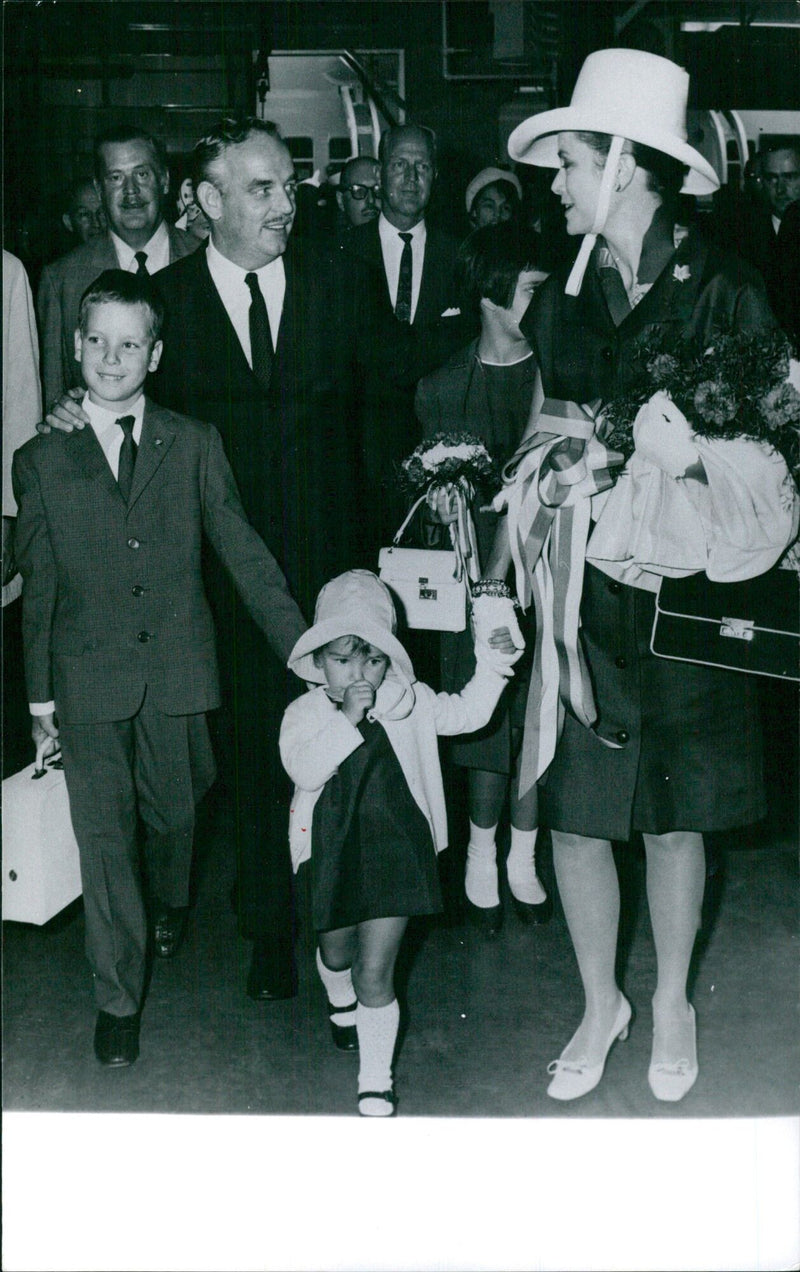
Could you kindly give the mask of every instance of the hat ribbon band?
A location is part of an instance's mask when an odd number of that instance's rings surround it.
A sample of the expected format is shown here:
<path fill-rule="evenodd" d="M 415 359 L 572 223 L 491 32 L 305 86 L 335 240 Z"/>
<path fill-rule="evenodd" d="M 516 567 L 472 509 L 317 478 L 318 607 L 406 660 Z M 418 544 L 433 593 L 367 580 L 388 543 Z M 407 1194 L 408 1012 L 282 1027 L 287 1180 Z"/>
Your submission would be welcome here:
<path fill-rule="evenodd" d="M 604 228 L 608 214 L 613 186 L 619 159 L 621 155 L 625 139 L 616 134 L 612 139 L 611 145 L 606 159 L 599 189 L 597 203 L 591 230 L 585 235 L 565 287 L 565 294 L 576 297 L 580 292 L 586 268 L 598 235 Z"/>

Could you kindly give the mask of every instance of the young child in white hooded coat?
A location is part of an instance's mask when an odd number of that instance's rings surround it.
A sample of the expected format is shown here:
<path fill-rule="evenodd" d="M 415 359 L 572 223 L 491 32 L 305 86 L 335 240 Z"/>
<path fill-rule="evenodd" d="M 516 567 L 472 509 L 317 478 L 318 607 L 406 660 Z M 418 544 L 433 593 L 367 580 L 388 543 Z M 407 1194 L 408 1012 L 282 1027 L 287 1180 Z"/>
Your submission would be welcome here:
<path fill-rule="evenodd" d="M 314 625 L 298 640 L 287 665 L 313 688 L 286 708 L 279 738 L 283 764 L 296 786 L 290 814 L 290 842 L 294 868 L 311 858 L 313 919 L 318 934 L 317 967 L 327 994 L 333 1039 L 342 1050 L 359 1050 L 358 1109 L 362 1116 L 391 1116 L 396 1108 L 391 1064 L 400 1020 L 394 989 L 394 965 L 409 916 L 441 910 L 436 854 L 447 846 L 446 812 L 437 738 L 476 731 L 489 721 L 523 645 L 510 601 L 499 607 L 492 596 L 476 599 L 473 612 L 477 664 L 474 676 L 459 694 L 438 693 L 415 679 L 410 659 L 396 636 L 395 610 L 389 589 L 370 571 L 352 570 L 334 579 L 319 592 Z"/>

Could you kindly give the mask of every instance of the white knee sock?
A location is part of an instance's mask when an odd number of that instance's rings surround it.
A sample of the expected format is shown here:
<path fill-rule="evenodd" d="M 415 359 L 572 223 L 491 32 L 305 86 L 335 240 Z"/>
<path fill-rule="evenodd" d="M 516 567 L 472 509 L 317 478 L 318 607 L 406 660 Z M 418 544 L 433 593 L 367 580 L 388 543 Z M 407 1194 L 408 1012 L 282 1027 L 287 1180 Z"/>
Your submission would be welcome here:
<path fill-rule="evenodd" d="M 538 905 L 545 901 L 547 895 L 536 874 L 535 855 L 535 848 L 538 830 L 523 831 L 511 826 L 511 845 L 507 861 L 507 873 L 509 885 L 513 896 L 524 903 Z"/>
<path fill-rule="evenodd" d="M 351 1008 L 355 1005 L 356 999 L 350 967 L 337 972 L 324 964 L 319 948 L 316 950 L 316 965 L 331 1007 L 346 1009 Z M 352 1012 L 347 1012 L 340 1017 L 332 1012 L 329 1017 L 333 1023 L 345 1026 L 354 1024 Z"/>
<path fill-rule="evenodd" d="M 465 889 L 468 900 L 473 904 L 482 908 L 489 908 L 499 905 L 499 897 L 496 860 L 496 845 L 495 838 L 497 826 L 482 829 L 470 821 L 470 839 L 467 851 L 467 860 L 465 882 Z"/>
<path fill-rule="evenodd" d="M 360 1064 L 359 1065 L 358 1090 L 381 1092 L 392 1089 L 392 1059 L 399 1026 L 399 1004 L 394 998 L 388 1005 L 375 1008 L 367 1007 L 359 1001 L 356 1013 L 356 1026 L 358 1035 Z M 388 1115 L 392 1112 L 392 1106 L 383 1101 L 360 1101 L 359 1108 L 363 1114 L 375 1116 Z"/>

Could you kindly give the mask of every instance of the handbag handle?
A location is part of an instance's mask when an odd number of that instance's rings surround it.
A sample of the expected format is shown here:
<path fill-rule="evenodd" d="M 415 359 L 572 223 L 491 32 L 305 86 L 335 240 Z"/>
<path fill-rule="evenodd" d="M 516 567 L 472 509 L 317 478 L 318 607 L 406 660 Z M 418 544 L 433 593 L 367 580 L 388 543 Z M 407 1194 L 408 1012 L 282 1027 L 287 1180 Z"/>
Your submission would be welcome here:
<path fill-rule="evenodd" d="M 427 490 L 415 501 L 399 529 L 392 540 L 392 546 L 398 547 L 406 529 L 420 505 L 427 500 Z"/>

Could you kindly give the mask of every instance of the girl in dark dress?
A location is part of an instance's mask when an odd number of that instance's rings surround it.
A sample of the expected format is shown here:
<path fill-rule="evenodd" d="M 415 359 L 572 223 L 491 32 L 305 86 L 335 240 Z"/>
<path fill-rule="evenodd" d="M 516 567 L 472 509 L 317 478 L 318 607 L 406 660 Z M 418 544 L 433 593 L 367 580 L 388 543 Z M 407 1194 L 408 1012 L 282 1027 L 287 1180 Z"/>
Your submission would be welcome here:
<path fill-rule="evenodd" d="M 481 605 L 474 614 L 476 671 L 460 694 L 438 693 L 415 679 L 409 657 L 397 638 L 394 605 L 388 588 L 370 571 L 353 570 L 324 586 L 317 601 L 314 626 L 299 639 L 288 664 L 311 688 L 287 707 L 280 734 L 281 759 L 296 787 L 290 815 L 290 840 L 295 867 L 311 857 L 313 919 L 318 933 L 317 968 L 326 990 L 334 1042 L 343 1050 L 359 1050 L 358 1108 L 362 1116 L 391 1116 L 395 1107 L 391 1067 L 399 1020 L 393 980 L 395 962 L 409 916 L 437 913 L 441 906 L 435 853 L 446 847 L 446 817 L 437 736 L 471 732 L 488 722 L 519 655 L 507 629 L 494 624 L 497 607 Z"/>
<path fill-rule="evenodd" d="M 528 423 L 537 384 L 536 361 L 530 344 L 519 327 L 536 291 L 547 278 L 535 248 L 521 238 L 517 227 L 487 225 L 471 234 L 459 251 L 463 305 L 480 320 L 481 335 L 418 385 L 414 406 L 426 438 L 439 433 L 471 434 L 481 440 L 499 468 L 513 455 Z M 450 747 L 453 763 L 468 770 L 469 837 L 465 882 L 468 918 L 488 937 L 496 936 L 502 922 L 498 873 L 496 834 L 507 797 L 510 805 L 510 850 L 505 864 L 513 906 L 523 923 L 545 923 L 552 914 L 552 902 L 539 881 L 536 868 L 537 794 L 534 785 L 521 800 L 518 796 L 517 761 L 521 743 L 530 666 L 529 652 L 516 668 L 516 676 L 486 728 Z M 475 667 L 470 632 L 441 634 L 442 686 L 457 691 L 467 682 Z M 485 565 L 496 530 L 497 516 L 478 493 L 471 506 L 480 563 Z M 453 522 L 455 514 L 446 488 L 429 515 L 441 523 Z"/>

